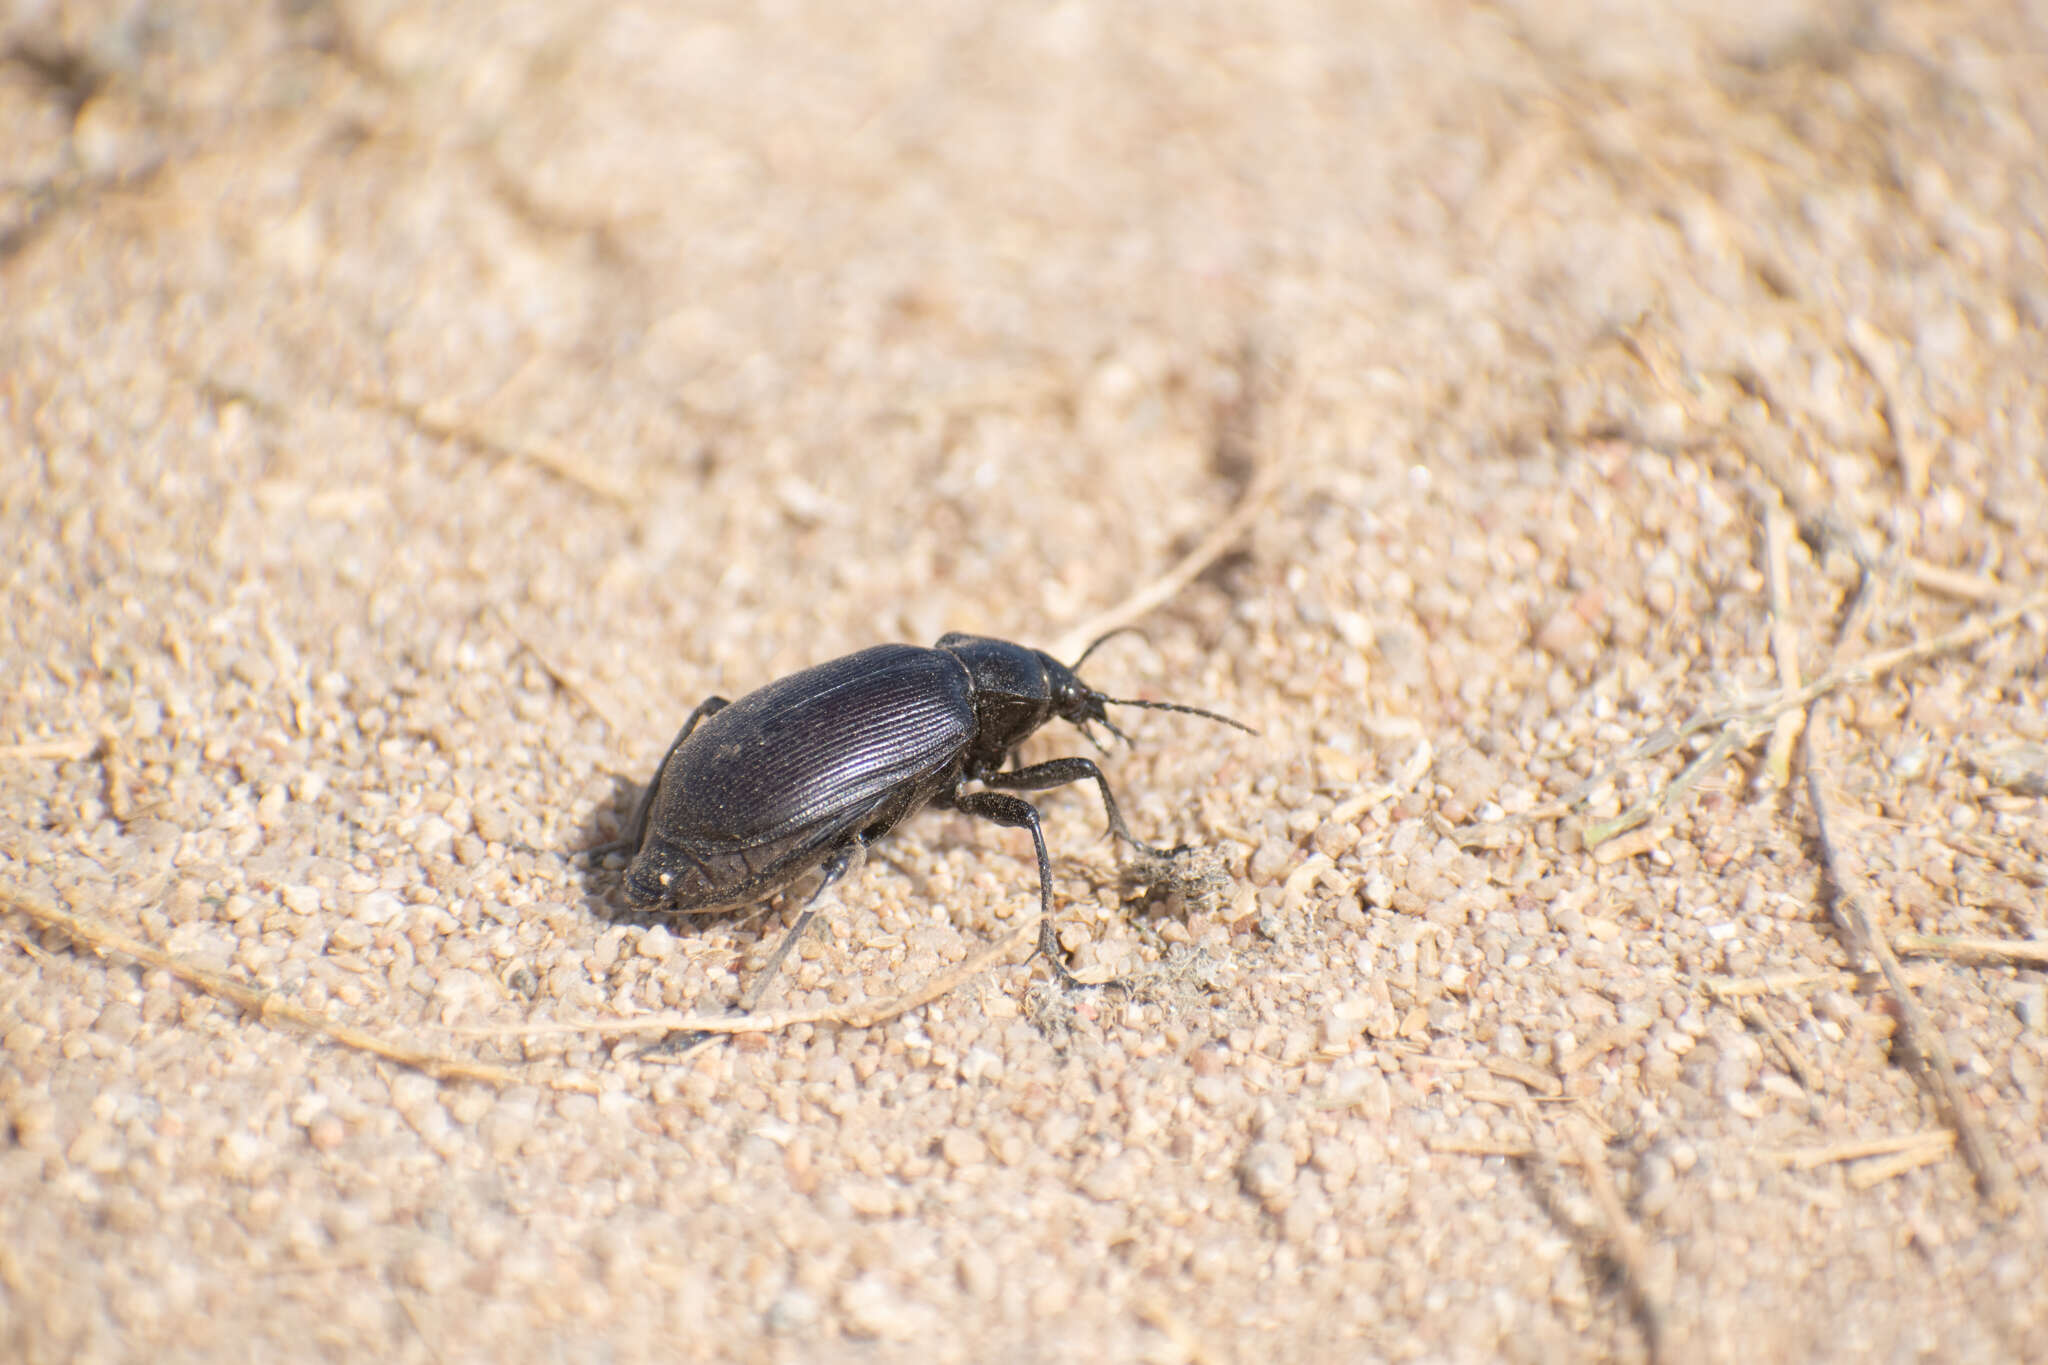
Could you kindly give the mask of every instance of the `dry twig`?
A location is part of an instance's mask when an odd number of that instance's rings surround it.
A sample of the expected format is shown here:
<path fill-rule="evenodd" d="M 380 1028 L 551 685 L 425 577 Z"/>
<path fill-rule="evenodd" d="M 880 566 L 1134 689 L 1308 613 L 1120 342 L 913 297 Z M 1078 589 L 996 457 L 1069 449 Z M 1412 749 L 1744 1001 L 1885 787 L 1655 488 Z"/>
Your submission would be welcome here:
<path fill-rule="evenodd" d="M 607 1019 L 562 1020 L 516 1025 L 486 1025 L 459 1027 L 448 1030 L 458 1035 L 500 1038 L 535 1038 L 563 1035 L 621 1036 L 654 1033 L 690 1033 L 741 1034 L 778 1032 L 803 1024 L 824 1024 L 859 1029 L 886 1022 L 943 996 L 1036 937 L 1036 916 L 948 971 L 940 973 L 910 991 L 878 1001 L 866 1000 L 841 1005 L 746 1014 L 701 1015 L 671 1012 Z"/>
<path fill-rule="evenodd" d="M 119 737 L 111 727 L 103 727 L 100 732 L 99 753 L 103 770 L 108 810 L 115 822 L 125 826 L 134 818 L 135 811 L 130 792 L 130 771 Z"/>
<path fill-rule="evenodd" d="M 501 609 L 494 606 L 488 610 L 520 646 L 526 650 L 555 684 L 582 704 L 605 725 L 615 738 L 627 733 L 608 707 L 597 698 L 587 680 L 573 670 L 561 665 Z"/>
<path fill-rule="evenodd" d="M 1835 889 L 1832 905 L 1836 920 L 1857 948 L 1876 960 L 1896 1000 L 1900 1014 L 1900 1029 L 1908 1048 L 1920 1061 L 1919 1072 L 1949 1123 L 1955 1128 L 1964 1154 L 1978 1180 L 1979 1188 L 1996 1215 L 2008 1216 L 2019 1207 L 2019 1194 L 2011 1171 L 1967 1105 L 1954 1080 L 1954 1069 L 1945 1045 L 1910 988 L 1890 944 L 1874 923 L 1860 879 L 1850 868 L 1840 842 L 1824 782 L 1813 752 L 1812 727 L 1817 720 L 1810 720 L 1806 740 L 1807 791 L 1828 876 Z"/>
<path fill-rule="evenodd" d="M 1738 751 L 1753 741 L 1753 735 L 1737 722 L 1731 721 L 1707 747 L 1667 783 L 1614 819 L 1587 828 L 1583 835 L 1584 846 L 1590 850 L 1599 849 L 1603 843 L 1646 822 L 1654 815 L 1665 811 L 1708 773 L 1716 770 Z"/>
<path fill-rule="evenodd" d="M 2037 967 L 2048 966 L 2048 942 L 2033 940 L 2012 940 L 1987 937 L 1904 933 L 1891 936 L 1891 944 L 1895 951 L 1903 954 Z"/>
<path fill-rule="evenodd" d="M 208 995 L 234 1003 L 267 1023 L 282 1023 L 320 1035 L 349 1048 L 369 1053 L 440 1079 L 466 1079 L 503 1087 L 535 1082 L 533 1076 L 499 1066 L 418 1049 L 387 1040 L 298 1005 L 222 971 L 186 961 L 100 923 L 50 905 L 15 888 L 0 888 L 0 906 L 23 914 L 33 922 L 62 933 L 84 948 L 105 953 L 118 953 L 165 972 Z M 580 1077 L 541 1078 L 541 1082 L 555 1088 L 595 1093 L 595 1084 Z"/>
<path fill-rule="evenodd" d="M 1646 1027 L 1615 1024 L 1597 1029 L 1588 1039 L 1556 1064 L 1561 1076 L 1569 1076 L 1611 1050 L 1630 1045 L 1647 1031 Z"/>
<path fill-rule="evenodd" d="M 1986 640 L 2030 612 L 2048 611 L 2048 592 L 2042 592 L 1973 618 L 1943 633 L 1832 668 L 1824 676 L 1774 700 L 1731 707 L 1697 717 L 1677 727 L 1666 727 L 1638 742 L 1615 761 L 1595 771 L 1564 796 L 1515 818 L 1523 824 L 1563 817 L 1630 764 L 1661 755 L 1699 733 L 1738 725 L 1746 736 L 1743 748 L 1765 732 L 1781 714 L 1803 708 L 1844 688 L 1868 683 L 1907 666 L 1958 652 Z M 1608 839 L 1641 819 L 1624 823 L 1626 816 L 1605 823 Z M 1660 810 L 1668 801 L 1654 798 L 1642 806 Z M 1700 765 L 1696 759 L 1687 771 Z"/>
<path fill-rule="evenodd" d="M 1486 1070 L 1498 1077 L 1518 1082 L 1539 1096 L 1553 1098 L 1562 1096 L 1564 1086 L 1558 1077 L 1532 1064 L 1515 1059 L 1497 1055 L 1486 1058 L 1483 1063 Z"/>
<path fill-rule="evenodd" d="M 1193 1365 L 1209 1365 L 1218 1359 L 1191 1327 L 1159 1296 L 1149 1296 L 1135 1304 L 1138 1316 L 1166 1336 L 1183 1358 Z"/>
<path fill-rule="evenodd" d="M 351 396 L 363 407 L 397 416 L 433 439 L 458 441 L 502 458 L 527 463 L 618 506 L 631 508 L 637 499 L 633 487 L 579 454 L 544 438 L 519 436 L 485 425 L 443 403 L 417 404 L 392 396 L 359 391 Z"/>
<path fill-rule="evenodd" d="M 1510 1139 L 1473 1138 L 1448 1137 L 1432 1139 L 1427 1143 L 1427 1150 L 1434 1154 L 1527 1159 L 1536 1155 L 1536 1147 L 1528 1141 Z M 1560 1159 L 1560 1164 L 1576 1164 L 1576 1158 L 1567 1154 Z"/>
<path fill-rule="evenodd" d="M 1278 449 L 1263 449 L 1254 472 L 1232 512 L 1168 570 L 1131 592 L 1124 600 L 1070 630 L 1055 643 L 1051 652 L 1060 659 L 1074 658 L 1093 641 L 1136 620 L 1170 600 L 1236 544 L 1263 511 L 1277 488 L 1299 445 L 1306 401 L 1298 369 L 1283 401 L 1288 410 L 1287 431 Z"/>
<path fill-rule="evenodd" d="M 1804 1170 L 1826 1165 L 1931 1148 L 1943 1153 L 1955 1145 L 1955 1133 L 1947 1129 L 1934 1129 L 1899 1135 L 1834 1143 L 1823 1146 L 1793 1149 L 1771 1154 L 1776 1161 L 1789 1168 Z"/>
<path fill-rule="evenodd" d="M 1788 512 L 1775 502 L 1765 509 L 1765 558 L 1771 608 L 1771 644 L 1780 684 L 1786 694 L 1798 691 L 1801 679 L 1796 633 L 1793 626 L 1790 589 L 1789 548 L 1792 526 Z M 1792 752 L 1806 718 L 1803 710 L 1794 709 L 1781 715 L 1774 724 L 1759 780 L 1773 790 L 1785 787 L 1789 783 Z"/>
<path fill-rule="evenodd" d="M 1744 999 L 1739 1006 L 1741 1017 L 1768 1037 L 1779 1052 L 1791 1074 L 1807 1094 L 1810 1105 L 1818 1103 L 1820 1093 L 1818 1076 L 1791 1038 L 1772 1020 L 1762 1006 L 1753 999 Z"/>
<path fill-rule="evenodd" d="M 1890 1156 L 1873 1159 L 1853 1168 L 1849 1175 L 1848 1182 L 1852 1188 L 1861 1191 L 1910 1171 L 1943 1160 L 1953 1145 L 1952 1133 L 1950 1142 L 1923 1146 L 1902 1151 Z"/>
<path fill-rule="evenodd" d="M 1863 316 L 1849 318 L 1843 330 L 1846 348 L 1880 390 L 1881 412 L 1888 429 L 1907 498 L 1917 502 L 1927 495 L 1933 454 L 1916 421 L 1916 409 L 1908 402 L 1896 346 Z"/>
<path fill-rule="evenodd" d="M 85 758 L 92 754 L 101 742 L 97 735 L 80 734 L 60 739 L 0 745 L 0 760 L 51 760 L 74 761 Z"/>
<path fill-rule="evenodd" d="M 1590 1127 L 1568 1120 L 1563 1126 L 1602 1214 L 1607 1255 L 1620 1273 L 1641 1317 L 1653 1361 L 1671 1359 L 1667 1308 L 1653 1286 L 1643 1236 L 1628 1215 L 1607 1170 L 1601 1148 Z"/>
<path fill-rule="evenodd" d="M 1835 990 L 1861 989 L 1871 983 L 1873 974 L 1844 970 L 1802 972 L 1779 972 L 1750 977 L 1713 977 L 1704 979 L 1701 984 L 1715 999 L 1724 1002 L 1762 995 L 1780 993 L 1812 988 Z M 1925 967 L 1906 970 L 1904 978 L 1908 984 L 1917 987 L 1932 979 L 1934 973 Z"/>

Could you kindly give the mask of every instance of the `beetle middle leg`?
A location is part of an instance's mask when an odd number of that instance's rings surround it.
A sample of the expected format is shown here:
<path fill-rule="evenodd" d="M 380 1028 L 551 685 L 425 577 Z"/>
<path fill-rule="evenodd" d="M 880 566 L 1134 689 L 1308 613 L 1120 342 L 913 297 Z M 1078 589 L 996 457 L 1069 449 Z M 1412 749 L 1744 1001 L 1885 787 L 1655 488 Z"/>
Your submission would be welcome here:
<path fill-rule="evenodd" d="M 1111 833 L 1138 851 L 1155 856 L 1168 856 L 1171 851 L 1153 847 L 1136 838 L 1129 830 L 1113 796 L 1105 775 L 1093 760 L 1083 757 L 1067 757 L 1039 763 L 1022 768 L 985 774 L 980 779 L 986 787 L 1031 791 L 1044 790 L 1085 780 L 1093 780 L 1097 785 L 1103 800 Z"/>
<path fill-rule="evenodd" d="M 955 793 L 949 803 L 962 812 L 989 820 L 1001 826 L 1028 829 L 1033 838 L 1039 874 L 1041 903 L 1041 919 L 1037 954 L 1044 956 L 1064 985 L 1070 988 L 1088 988 L 1092 983 L 1081 982 L 1066 965 L 1055 931 L 1051 891 L 1051 865 L 1037 809 L 1022 798 L 995 791 L 979 791 L 968 793 Z M 1017 777 L 1050 765 L 1038 765 L 1006 776 Z"/>

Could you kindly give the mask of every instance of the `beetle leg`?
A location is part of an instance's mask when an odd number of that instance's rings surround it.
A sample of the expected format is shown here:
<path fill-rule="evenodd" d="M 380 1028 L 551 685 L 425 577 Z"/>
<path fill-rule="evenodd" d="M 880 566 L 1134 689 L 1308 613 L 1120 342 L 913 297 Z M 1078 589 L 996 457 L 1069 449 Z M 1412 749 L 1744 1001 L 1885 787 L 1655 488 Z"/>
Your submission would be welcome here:
<path fill-rule="evenodd" d="M 736 1012 L 749 1014 L 756 1008 L 777 975 L 790 951 L 815 920 L 817 912 L 813 907 L 825 891 L 848 874 L 864 865 L 866 854 L 866 840 L 856 836 L 828 858 L 822 866 L 822 881 L 806 900 L 797 921 L 785 935 L 759 974 Z"/>
<path fill-rule="evenodd" d="M 986 819 L 1005 827 L 1028 829 L 1033 838 L 1040 880 L 1041 918 L 1037 954 L 1044 956 L 1064 985 L 1070 988 L 1082 988 L 1090 984 L 1079 981 L 1065 963 L 1055 932 L 1051 896 L 1051 867 L 1037 809 L 1022 798 L 992 791 L 978 791 L 952 795 L 951 804 L 960 811 Z M 1012 776 L 1032 773 L 1047 765 L 1037 765 Z"/>
<path fill-rule="evenodd" d="M 593 857 L 620 850 L 637 854 L 643 841 L 652 806 L 659 789 L 662 776 L 676 752 L 703 719 L 715 714 L 729 704 L 727 699 L 715 695 L 707 698 L 690 713 L 680 733 L 671 745 L 644 789 L 633 816 L 619 839 L 589 850 Z"/>
<path fill-rule="evenodd" d="M 1154 848 L 1137 839 L 1129 830 L 1122 817 L 1105 776 L 1093 760 L 1082 757 L 1071 757 L 1047 761 L 1016 770 L 986 774 L 981 779 L 985 786 L 1017 790 L 1043 790 L 1084 780 L 1093 780 L 1101 792 L 1111 832 L 1136 850 L 1157 856 L 1167 856 L 1168 850 Z"/>
<path fill-rule="evenodd" d="M 795 924 L 789 929 L 732 1014 L 741 1015 L 752 1013 L 759 1005 L 793 947 L 810 928 L 818 915 L 813 905 L 828 888 L 865 863 L 866 841 L 857 836 L 832 854 L 822 866 L 822 881 L 809 897 Z M 694 1030 L 670 1034 L 644 1051 L 643 1055 L 679 1059 L 726 1035 Z"/>

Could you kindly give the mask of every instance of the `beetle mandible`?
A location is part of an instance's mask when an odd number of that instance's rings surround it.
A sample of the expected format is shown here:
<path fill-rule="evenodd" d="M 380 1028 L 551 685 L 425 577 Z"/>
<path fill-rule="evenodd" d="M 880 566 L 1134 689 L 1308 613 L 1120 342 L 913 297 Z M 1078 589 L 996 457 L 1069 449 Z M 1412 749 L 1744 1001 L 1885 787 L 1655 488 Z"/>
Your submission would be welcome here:
<path fill-rule="evenodd" d="M 1162 855 L 1129 832 L 1101 768 L 1085 756 L 1008 767 L 1025 739 L 1056 717 L 1070 721 L 1098 746 L 1091 724 L 1130 742 L 1106 715 L 1106 706 L 1131 706 L 1197 715 L 1256 734 L 1231 718 L 1182 704 L 1114 698 L 1086 686 L 1076 672 L 1107 635 L 1096 640 L 1071 667 L 1023 644 L 952 632 L 930 649 L 904 644 L 879 645 L 777 680 L 733 702 L 713 695 L 693 710 L 653 776 L 620 843 L 632 852 L 624 881 L 634 905 L 695 914 L 762 902 L 819 867 L 823 877 L 812 900 L 863 860 L 866 847 L 927 804 L 946 807 L 1032 833 L 1037 861 L 1042 915 L 1038 948 L 1067 986 L 1079 984 L 1061 957 L 1053 927 L 1050 862 L 1037 808 L 1012 792 L 1037 791 L 1091 779 L 1101 792 L 1111 833 L 1137 850 Z M 750 992 L 749 1009 L 815 914 L 807 905 Z"/>

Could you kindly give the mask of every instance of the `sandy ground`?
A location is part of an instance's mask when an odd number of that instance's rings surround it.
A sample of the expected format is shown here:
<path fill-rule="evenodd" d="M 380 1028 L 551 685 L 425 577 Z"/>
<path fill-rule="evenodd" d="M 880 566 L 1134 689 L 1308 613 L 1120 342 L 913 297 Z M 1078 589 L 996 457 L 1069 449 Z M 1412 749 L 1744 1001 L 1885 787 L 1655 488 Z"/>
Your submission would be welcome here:
<path fill-rule="evenodd" d="M 0 887 L 0 1356 L 52 1360 L 1452 1360 L 2048 1357 L 2048 890 L 2048 20 L 2037 5 L 1109 5 L 437 6 L 18 6 L 0 29 Z M 1037 910 L 1028 839 L 951 813 L 914 819 L 839 893 L 767 1004 L 814 1020 L 661 1062 L 631 1017 L 728 1007 L 791 913 L 659 924 L 623 914 L 617 872 L 569 856 L 609 836 L 691 705 L 872 643 L 965 629 L 1050 644 L 1162 573 L 1251 496 L 1246 534 L 1087 668 L 1100 688 L 1221 708 L 1263 733 L 1139 711 L 1106 767 L 1139 833 L 1220 856 L 1220 894 L 1164 894 L 1121 868 L 1092 791 L 1044 795 L 1062 938 L 1078 968 L 1129 987 L 1064 998 L 1018 950 L 932 1003 L 864 1029 L 814 1017 L 883 1002 L 1028 930 Z M 502 1071 L 466 1079 L 308 1031 L 307 1018 Z M 1887 982 L 1859 913 L 1904 959 Z M 1031 755 L 1091 752 L 1062 724 Z"/>

